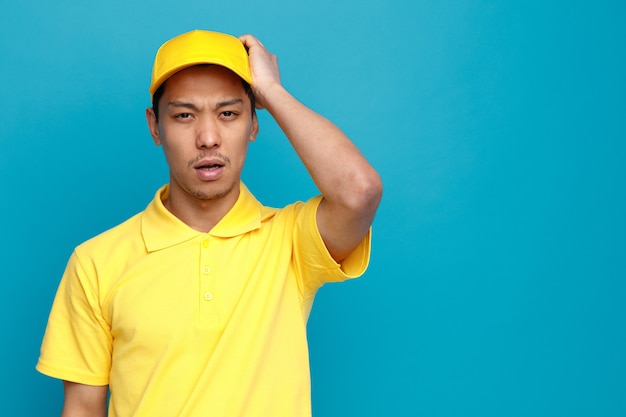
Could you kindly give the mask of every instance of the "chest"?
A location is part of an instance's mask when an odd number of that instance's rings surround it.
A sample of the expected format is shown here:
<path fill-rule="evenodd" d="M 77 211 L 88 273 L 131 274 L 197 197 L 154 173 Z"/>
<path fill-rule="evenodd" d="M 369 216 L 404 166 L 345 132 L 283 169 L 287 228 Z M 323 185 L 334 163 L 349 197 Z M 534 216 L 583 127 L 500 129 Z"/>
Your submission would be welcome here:
<path fill-rule="evenodd" d="M 247 236 L 225 239 L 204 235 L 175 246 L 146 254 L 127 265 L 111 288 L 106 309 L 115 343 L 119 346 L 132 346 L 134 350 L 144 347 L 167 346 L 170 340 L 186 340 L 190 343 L 199 343 L 210 345 L 219 339 L 227 326 L 240 328 L 242 335 L 261 325 L 270 326 L 275 317 L 285 314 L 301 314 L 302 308 L 300 294 L 292 265 L 291 242 L 271 236 Z"/>

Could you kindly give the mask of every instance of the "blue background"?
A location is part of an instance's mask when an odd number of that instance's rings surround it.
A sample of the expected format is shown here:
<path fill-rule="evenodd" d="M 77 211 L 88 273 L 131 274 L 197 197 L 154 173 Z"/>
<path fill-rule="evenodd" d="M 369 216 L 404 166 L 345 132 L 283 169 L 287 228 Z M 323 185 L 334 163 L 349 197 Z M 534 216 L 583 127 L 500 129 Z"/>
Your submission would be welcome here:
<path fill-rule="evenodd" d="M 383 176 L 386 193 L 375 222 L 372 264 L 363 279 L 325 287 L 320 291 L 309 322 L 314 411 L 317 416 L 626 416 L 626 3 L 622 1 L 338 1 L 292 2 L 275 0 L 234 2 L 192 1 L 0 1 L 0 177 L 3 242 L 0 317 L 2 330 L 0 400 L 3 415 L 58 416 L 62 395 L 61 384 L 34 371 L 49 308 L 66 261 L 75 245 L 142 210 L 168 176 L 161 150 L 152 144 L 144 118 L 152 59 L 160 43 L 195 27 L 257 36 L 279 57 L 284 84 L 299 99 L 337 123 L 353 139 Z M 262 112 L 260 137 L 251 147 L 244 180 L 263 202 L 276 206 L 311 197 L 317 191 L 274 121 Z"/>

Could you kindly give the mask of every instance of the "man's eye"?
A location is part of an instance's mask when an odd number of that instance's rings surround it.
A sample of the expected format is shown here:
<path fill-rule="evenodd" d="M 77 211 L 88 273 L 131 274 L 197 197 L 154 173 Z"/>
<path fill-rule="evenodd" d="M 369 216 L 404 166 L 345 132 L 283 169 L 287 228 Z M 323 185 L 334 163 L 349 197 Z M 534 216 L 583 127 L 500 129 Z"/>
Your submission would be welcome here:
<path fill-rule="evenodd" d="M 232 118 L 236 116 L 236 113 L 232 111 L 224 111 L 223 113 L 222 111 L 222 116 L 226 118 Z"/>
<path fill-rule="evenodd" d="M 175 115 L 175 118 L 182 119 L 187 119 L 191 118 L 192 115 L 189 113 L 182 113 Z"/>

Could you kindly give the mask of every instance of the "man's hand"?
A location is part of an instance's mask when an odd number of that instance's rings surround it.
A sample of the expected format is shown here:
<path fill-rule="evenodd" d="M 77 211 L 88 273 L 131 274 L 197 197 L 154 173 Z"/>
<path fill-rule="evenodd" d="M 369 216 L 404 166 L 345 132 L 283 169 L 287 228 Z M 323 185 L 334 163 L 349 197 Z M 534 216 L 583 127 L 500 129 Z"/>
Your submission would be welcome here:
<path fill-rule="evenodd" d="M 248 33 L 239 37 L 240 40 L 248 50 L 249 60 L 253 81 L 252 89 L 255 96 L 257 108 L 262 109 L 266 107 L 265 96 L 265 92 L 277 86 L 281 86 L 280 74 L 278 64 L 278 60 L 276 56 L 268 51 L 258 39 Z"/>

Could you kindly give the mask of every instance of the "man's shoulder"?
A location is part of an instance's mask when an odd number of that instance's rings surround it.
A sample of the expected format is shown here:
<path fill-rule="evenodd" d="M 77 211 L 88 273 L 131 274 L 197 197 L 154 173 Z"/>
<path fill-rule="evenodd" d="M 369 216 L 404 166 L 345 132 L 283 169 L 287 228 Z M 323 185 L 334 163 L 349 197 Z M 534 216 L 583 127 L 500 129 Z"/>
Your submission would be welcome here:
<path fill-rule="evenodd" d="M 109 248 L 130 244 L 134 241 L 141 238 L 141 219 L 144 213 L 143 211 L 118 224 L 87 240 L 80 244 L 76 249 L 77 252 L 88 253 L 95 253 L 103 251 Z"/>
<path fill-rule="evenodd" d="M 269 225 L 271 224 L 275 226 L 283 224 L 287 224 L 294 225 L 296 222 L 309 221 L 315 217 L 315 212 L 319 203 L 321 200 L 321 196 L 317 196 L 305 201 L 295 201 L 279 208 L 269 206 L 261 205 L 261 225 Z"/>
<path fill-rule="evenodd" d="M 307 200 L 297 200 L 278 207 L 262 205 L 261 207 L 262 211 L 262 217 L 271 217 L 277 215 L 298 215 L 301 211 L 309 209 L 316 209 L 323 197 L 321 195 L 317 195 L 312 197 Z"/>

